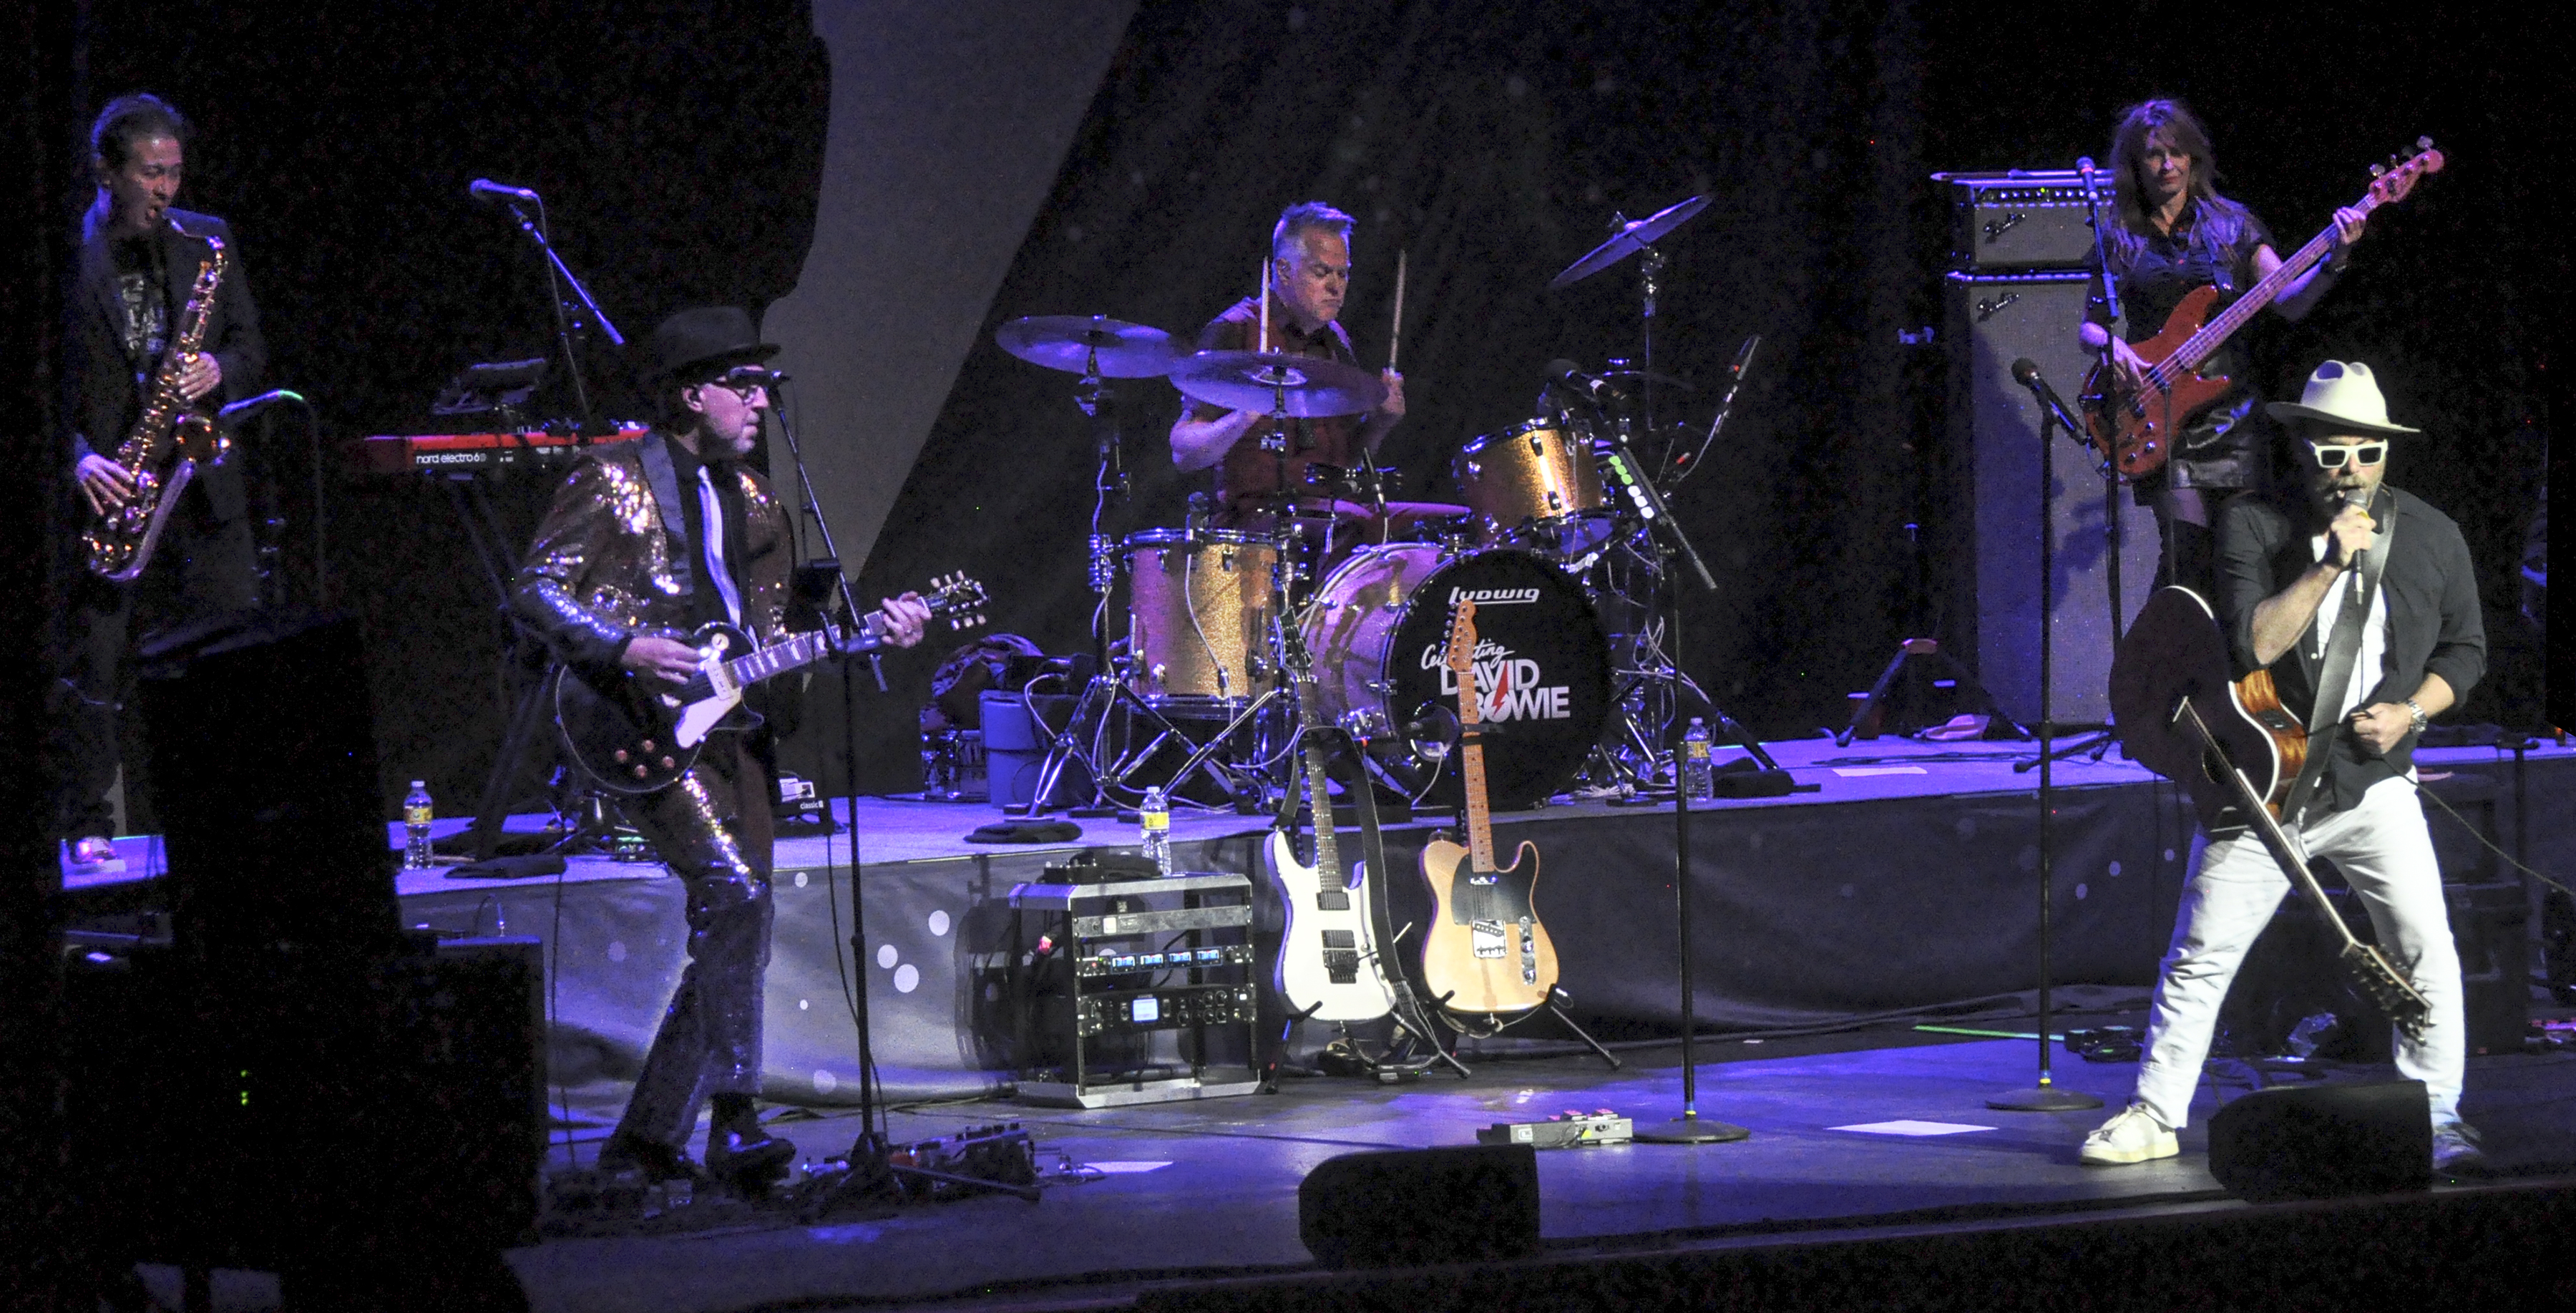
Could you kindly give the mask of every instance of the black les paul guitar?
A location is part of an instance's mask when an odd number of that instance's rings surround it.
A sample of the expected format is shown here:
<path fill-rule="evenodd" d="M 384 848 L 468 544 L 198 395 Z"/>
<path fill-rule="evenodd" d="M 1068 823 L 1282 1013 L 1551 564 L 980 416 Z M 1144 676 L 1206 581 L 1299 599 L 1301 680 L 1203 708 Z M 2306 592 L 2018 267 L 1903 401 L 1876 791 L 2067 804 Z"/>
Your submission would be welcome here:
<path fill-rule="evenodd" d="M 599 787 L 618 794 L 641 795 L 669 786 L 687 772 L 710 734 L 756 726 L 759 718 L 741 705 L 747 687 L 838 653 L 870 651 L 884 643 L 884 615 L 871 611 L 853 633 L 834 626 L 793 636 L 762 649 L 734 626 L 710 623 L 686 639 L 699 653 L 698 673 L 681 686 L 626 670 L 604 678 L 586 677 L 568 668 L 559 672 L 552 687 L 556 722 L 567 752 Z M 933 616 L 955 630 L 980 625 L 985 593 L 981 583 L 959 574 L 936 580 L 924 596 Z"/>

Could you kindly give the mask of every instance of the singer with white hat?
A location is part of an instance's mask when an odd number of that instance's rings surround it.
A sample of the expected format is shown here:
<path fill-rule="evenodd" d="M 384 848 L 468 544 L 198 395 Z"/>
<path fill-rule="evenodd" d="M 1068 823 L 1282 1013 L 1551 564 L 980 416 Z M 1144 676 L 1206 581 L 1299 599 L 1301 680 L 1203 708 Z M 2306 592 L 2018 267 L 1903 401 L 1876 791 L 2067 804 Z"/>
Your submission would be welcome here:
<path fill-rule="evenodd" d="M 2271 403 L 2266 412 L 2285 427 L 2304 478 L 2273 496 L 2239 498 L 2223 511 L 2216 530 L 2217 611 L 2238 676 L 2267 667 L 2286 708 L 2312 726 L 2318 697 L 2331 699 L 2336 713 L 2309 746 L 2323 756 L 2322 772 L 2284 807 L 2283 826 L 2310 857 L 2330 860 L 2368 907 L 2379 947 L 2430 1005 L 2430 1021 L 2417 1036 L 2395 1035 L 2396 1067 L 2426 1086 L 2436 1174 L 2455 1177 L 2482 1166 L 2481 1147 L 2458 1113 L 2466 1047 L 2461 973 L 2411 759 L 2427 720 L 2455 705 L 2484 671 L 2485 643 L 2473 564 L 2461 532 L 2447 515 L 2384 481 L 2395 440 L 2421 431 L 2392 423 L 2378 381 L 2366 364 L 2328 360 L 2311 373 L 2299 403 Z M 2080 1155 L 2087 1164 L 2129 1164 L 2176 1155 L 2222 1001 L 2242 959 L 2290 886 L 2287 877 L 2257 835 L 2198 835 L 2172 944 L 2163 962 L 2133 1102 L 2088 1137 Z M 2357 605 L 2358 626 L 2336 623 Z"/>

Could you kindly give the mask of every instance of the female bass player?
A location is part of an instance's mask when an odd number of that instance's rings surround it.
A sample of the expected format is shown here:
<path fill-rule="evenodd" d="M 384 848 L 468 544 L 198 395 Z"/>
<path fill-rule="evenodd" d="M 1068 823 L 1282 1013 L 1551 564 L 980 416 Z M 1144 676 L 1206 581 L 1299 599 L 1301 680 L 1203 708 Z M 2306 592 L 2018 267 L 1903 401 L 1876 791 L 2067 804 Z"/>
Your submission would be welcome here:
<path fill-rule="evenodd" d="M 2122 110 L 2109 153 L 2117 198 L 2102 243 L 2125 312 L 2126 340 L 2112 334 L 2098 269 L 2079 336 L 2089 351 L 2109 350 L 2114 374 L 2124 392 L 2144 390 L 2149 365 L 2130 344 L 2156 337 L 2187 293 L 2211 285 L 2229 302 L 2282 265 L 2267 229 L 2248 208 L 2215 192 L 2216 167 L 2207 129 L 2179 100 L 2153 98 Z M 2135 481 L 2135 497 L 2155 513 L 2162 553 L 2155 586 L 2179 584 L 2213 597 L 2212 529 L 2218 510 L 2231 496 L 2268 483 L 2269 452 L 2241 336 L 2222 345 L 2200 371 L 2235 381 L 2220 402 L 2178 424 L 2168 440 L 2169 459 L 2160 469 Z M 2282 289 L 2272 305 L 2286 320 L 2301 320 L 2339 276 L 2366 222 L 2363 211 L 2343 207 L 2334 216 L 2338 244 L 2334 254 Z"/>

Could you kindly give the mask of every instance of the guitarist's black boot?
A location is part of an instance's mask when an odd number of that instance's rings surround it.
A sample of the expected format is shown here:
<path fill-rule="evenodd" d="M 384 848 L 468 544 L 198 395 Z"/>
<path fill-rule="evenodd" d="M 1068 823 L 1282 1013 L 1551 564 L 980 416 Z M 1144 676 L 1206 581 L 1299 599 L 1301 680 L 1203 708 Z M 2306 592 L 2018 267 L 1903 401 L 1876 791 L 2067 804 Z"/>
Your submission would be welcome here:
<path fill-rule="evenodd" d="M 764 1194 L 769 1184 L 784 1175 L 796 1152 L 792 1143 L 769 1134 L 759 1121 L 750 1095 L 720 1094 L 713 1096 L 713 1116 L 705 1153 L 707 1173 L 746 1197 Z"/>

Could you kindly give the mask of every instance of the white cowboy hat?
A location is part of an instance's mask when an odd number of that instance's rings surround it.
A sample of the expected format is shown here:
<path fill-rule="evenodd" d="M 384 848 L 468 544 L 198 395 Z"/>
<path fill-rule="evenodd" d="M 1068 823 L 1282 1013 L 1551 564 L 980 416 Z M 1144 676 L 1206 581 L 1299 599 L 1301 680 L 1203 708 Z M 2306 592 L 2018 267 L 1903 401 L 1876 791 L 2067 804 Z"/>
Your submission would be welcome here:
<path fill-rule="evenodd" d="M 2388 421 L 2386 403 L 2368 366 L 2360 362 L 2324 361 L 2308 378 L 2300 403 L 2269 403 L 2265 411 L 2275 421 L 2303 420 L 2325 425 L 2341 433 L 2391 435 L 2421 433 L 2419 429 L 2395 425 Z"/>

